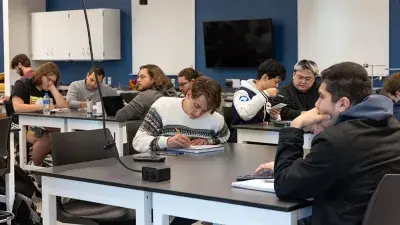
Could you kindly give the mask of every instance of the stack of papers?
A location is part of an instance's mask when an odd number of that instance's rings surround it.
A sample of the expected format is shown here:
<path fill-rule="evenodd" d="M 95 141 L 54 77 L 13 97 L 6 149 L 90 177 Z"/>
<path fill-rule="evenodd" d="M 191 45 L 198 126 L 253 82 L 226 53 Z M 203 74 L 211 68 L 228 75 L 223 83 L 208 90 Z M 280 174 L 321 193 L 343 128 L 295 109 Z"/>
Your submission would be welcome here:
<path fill-rule="evenodd" d="M 168 149 L 168 151 L 178 152 L 189 153 L 199 154 L 203 153 L 219 151 L 223 151 L 224 149 L 223 145 L 201 145 L 197 146 L 191 146 L 187 148 L 177 149 Z"/>
<path fill-rule="evenodd" d="M 274 186 L 274 180 L 272 179 L 252 179 L 254 180 L 241 181 L 237 182 L 233 182 L 232 185 L 234 187 L 243 188 L 248 189 L 275 193 Z"/>

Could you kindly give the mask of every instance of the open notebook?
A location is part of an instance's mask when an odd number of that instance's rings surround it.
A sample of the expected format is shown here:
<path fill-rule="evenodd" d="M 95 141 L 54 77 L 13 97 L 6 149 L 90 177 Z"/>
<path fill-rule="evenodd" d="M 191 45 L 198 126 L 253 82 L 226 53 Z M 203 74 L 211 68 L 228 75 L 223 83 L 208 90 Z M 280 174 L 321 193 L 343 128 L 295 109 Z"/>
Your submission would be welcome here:
<path fill-rule="evenodd" d="M 248 189 L 275 193 L 273 179 L 267 179 L 269 180 L 263 179 L 255 179 L 251 180 L 234 182 L 232 184 L 233 187 L 236 187 Z"/>
<path fill-rule="evenodd" d="M 191 146 L 187 148 L 177 149 L 168 149 L 166 150 L 176 152 L 191 153 L 198 154 L 212 152 L 219 151 L 223 151 L 224 149 L 223 145 L 201 145 L 197 146 Z"/>

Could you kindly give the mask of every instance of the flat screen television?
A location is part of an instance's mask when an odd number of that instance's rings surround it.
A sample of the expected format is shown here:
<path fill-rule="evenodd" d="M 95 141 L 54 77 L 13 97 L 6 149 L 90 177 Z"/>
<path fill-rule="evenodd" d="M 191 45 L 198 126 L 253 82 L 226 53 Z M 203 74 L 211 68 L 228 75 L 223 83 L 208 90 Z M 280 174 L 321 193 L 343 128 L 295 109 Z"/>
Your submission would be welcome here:
<path fill-rule="evenodd" d="M 273 53 L 273 32 L 272 19 L 256 19 L 254 20 L 244 20 L 222 21 L 217 21 L 203 22 L 203 26 L 205 50 L 205 55 L 206 67 L 256 67 L 267 58 L 274 58 Z"/>

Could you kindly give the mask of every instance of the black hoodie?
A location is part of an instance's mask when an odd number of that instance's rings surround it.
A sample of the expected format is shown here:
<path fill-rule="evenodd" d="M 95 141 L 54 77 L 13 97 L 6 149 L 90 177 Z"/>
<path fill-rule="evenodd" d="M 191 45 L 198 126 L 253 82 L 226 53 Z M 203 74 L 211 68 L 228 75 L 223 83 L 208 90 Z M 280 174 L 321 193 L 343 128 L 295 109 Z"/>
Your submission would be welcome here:
<path fill-rule="evenodd" d="M 294 201 L 302 199 L 314 198 L 314 204 L 312 210 L 312 225 L 360 225 L 370 199 L 381 179 L 386 174 L 400 174 L 400 124 L 393 116 L 393 104 L 389 98 L 377 95 L 371 95 L 360 103 L 351 107 L 340 116 L 336 124 L 314 137 L 310 152 L 303 160 L 303 130 L 292 128 L 283 128 L 280 133 L 275 162 L 275 193 L 281 200 Z"/>
<path fill-rule="evenodd" d="M 315 107 L 315 104 L 318 99 L 319 95 L 318 94 L 318 90 L 321 85 L 315 82 L 311 88 L 305 92 L 299 91 L 294 85 L 292 81 L 291 83 L 279 89 L 279 94 L 285 97 L 289 104 L 281 110 L 281 116 L 282 120 L 292 120 L 301 114 L 302 111 L 306 111 L 310 110 Z"/>

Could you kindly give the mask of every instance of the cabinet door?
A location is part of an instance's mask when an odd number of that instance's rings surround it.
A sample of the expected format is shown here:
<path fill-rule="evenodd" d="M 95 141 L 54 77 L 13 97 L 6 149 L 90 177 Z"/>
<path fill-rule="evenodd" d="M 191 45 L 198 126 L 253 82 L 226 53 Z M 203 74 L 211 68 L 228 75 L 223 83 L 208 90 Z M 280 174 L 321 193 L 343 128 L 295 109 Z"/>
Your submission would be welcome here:
<path fill-rule="evenodd" d="M 86 24 L 83 10 L 75 10 L 70 12 L 70 17 L 69 24 L 71 36 L 70 38 L 71 56 L 71 60 L 90 60 L 90 54 L 88 37 Z M 103 10 L 99 9 L 96 9 L 87 11 L 91 35 L 92 45 L 94 57 L 95 60 L 103 60 Z"/>
<path fill-rule="evenodd" d="M 48 19 L 47 23 L 49 27 L 50 31 L 49 30 L 51 41 L 50 40 L 51 46 L 50 53 L 53 60 L 70 60 L 70 55 L 69 57 L 70 51 L 69 40 L 70 34 L 68 25 L 69 21 L 69 11 L 60 11 L 58 12 L 54 12 L 50 13 Z"/>
<path fill-rule="evenodd" d="M 68 12 L 64 11 L 54 12 L 32 13 L 32 50 L 33 56 L 31 57 L 35 60 L 69 60 L 69 42 L 68 19 Z"/>
<path fill-rule="evenodd" d="M 35 60 L 47 60 L 51 58 L 50 52 L 49 37 L 48 33 L 49 29 L 47 25 L 46 24 L 47 18 L 47 14 L 45 13 L 32 13 L 31 18 L 32 16 L 32 59 Z"/>

